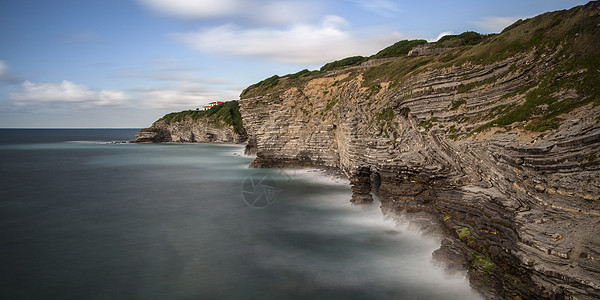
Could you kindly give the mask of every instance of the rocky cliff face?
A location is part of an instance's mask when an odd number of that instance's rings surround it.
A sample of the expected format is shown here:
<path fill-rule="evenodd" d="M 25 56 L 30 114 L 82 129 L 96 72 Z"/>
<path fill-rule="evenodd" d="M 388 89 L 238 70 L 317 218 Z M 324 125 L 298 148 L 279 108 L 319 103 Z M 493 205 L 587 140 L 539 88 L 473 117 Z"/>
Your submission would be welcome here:
<path fill-rule="evenodd" d="M 600 298 L 600 135 L 600 77 L 599 68 L 600 4 L 593 2 L 569 11 L 552 13 L 518 23 L 480 45 L 458 48 L 434 57 L 402 57 L 373 66 L 348 68 L 299 78 L 285 77 L 266 86 L 257 85 L 243 93 L 240 108 L 249 140 L 249 149 L 257 154 L 254 167 L 303 166 L 324 166 L 340 168 L 350 175 L 354 202 L 367 203 L 377 194 L 386 212 L 425 213 L 437 220 L 448 237 L 434 256 L 453 259 L 456 265 L 468 268 L 472 285 L 490 298 L 538 299 L 575 297 L 585 299 Z"/>
<path fill-rule="evenodd" d="M 240 143 L 245 141 L 244 137 L 234 132 L 232 127 L 226 126 L 216 126 L 212 123 L 205 120 L 194 120 L 190 117 L 180 121 L 169 123 L 160 120 L 154 123 L 151 127 L 143 129 L 137 133 L 135 142 L 142 143 L 210 143 L 214 142 L 231 143 Z"/>
<path fill-rule="evenodd" d="M 142 143 L 209 143 L 213 142 L 232 143 L 240 143 L 246 141 L 246 136 L 241 123 L 237 101 L 230 101 L 215 106 L 206 111 L 185 111 L 168 114 L 154 123 L 148 128 L 143 129 L 137 133 L 135 142 Z"/>

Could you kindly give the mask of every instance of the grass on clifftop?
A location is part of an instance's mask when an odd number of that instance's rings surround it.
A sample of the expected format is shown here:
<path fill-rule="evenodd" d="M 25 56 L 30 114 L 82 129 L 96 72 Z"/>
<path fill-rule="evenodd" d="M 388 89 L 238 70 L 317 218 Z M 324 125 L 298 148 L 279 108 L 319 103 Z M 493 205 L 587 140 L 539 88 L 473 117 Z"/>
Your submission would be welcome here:
<path fill-rule="evenodd" d="M 163 121 L 168 124 L 183 121 L 188 117 L 193 120 L 197 120 L 203 118 L 214 124 L 216 126 L 223 126 L 227 125 L 233 127 L 234 132 L 241 135 L 245 134 L 241 116 L 239 109 L 238 100 L 228 101 L 214 106 L 207 110 L 190 110 L 170 113 L 162 117 L 159 121 Z"/>
<path fill-rule="evenodd" d="M 542 58 L 547 49 L 556 49 L 557 53 L 553 60 L 558 65 L 540 77 L 535 86 L 526 86 L 517 94 L 524 94 L 523 102 L 506 111 L 495 119 L 473 130 L 471 134 L 482 131 L 495 125 L 504 126 L 518 122 L 531 121 L 524 129 L 539 132 L 557 128 L 560 124 L 560 116 L 586 104 L 593 103 L 600 105 L 600 27 L 596 25 L 600 23 L 600 2 L 592 2 L 582 7 L 577 7 L 567 11 L 547 13 L 535 18 L 518 22 L 506 29 L 501 37 L 510 34 L 516 43 L 535 53 L 538 58 Z M 558 95 L 566 91 L 571 91 L 576 97 L 562 97 Z M 525 33 L 533 33 L 531 37 L 525 38 Z M 512 93 L 505 96 L 510 97 L 516 96 Z M 521 36 L 520 40 L 514 39 Z"/>
<path fill-rule="evenodd" d="M 459 35 L 442 37 L 434 47 L 455 47 L 439 55 L 406 56 L 407 52 L 415 46 L 426 42 L 422 40 L 401 41 L 368 58 L 357 56 L 344 59 L 327 64 L 319 71 L 304 70 L 297 73 L 281 77 L 274 76 L 249 87 L 242 95 L 243 98 L 263 95 L 295 86 L 300 86 L 311 79 L 325 75 L 332 70 L 341 70 L 356 66 L 372 58 L 399 57 L 392 61 L 374 66 L 367 69 L 353 69 L 350 77 L 361 75 L 363 79 L 362 86 L 367 88 L 380 85 L 385 82 L 392 82 L 391 87 L 400 86 L 402 82 L 413 76 L 423 72 L 467 64 L 487 65 L 519 55 L 532 54 L 532 60 L 542 68 L 546 64 L 554 67 L 545 71 L 533 83 L 503 97 L 517 97 L 519 102 L 496 111 L 480 120 L 486 123 L 472 131 L 470 135 L 494 126 L 507 126 L 521 121 L 527 130 L 543 131 L 557 128 L 561 124 L 560 116 L 586 104 L 593 103 L 600 105 L 600 25 L 600 2 L 594 1 L 585 5 L 566 10 L 545 13 L 536 17 L 515 22 L 497 35 L 481 35 L 474 32 L 466 32 Z M 458 93 L 467 93 L 481 85 L 487 85 L 495 82 L 496 77 L 486 81 L 458 86 Z M 510 66 L 512 70 L 527 68 L 526 64 Z M 452 104 L 451 109 L 457 109 L 463 104 L 459 101 Z M 560 96 L 566 94 L 573 95 L 572 97 Z"/>

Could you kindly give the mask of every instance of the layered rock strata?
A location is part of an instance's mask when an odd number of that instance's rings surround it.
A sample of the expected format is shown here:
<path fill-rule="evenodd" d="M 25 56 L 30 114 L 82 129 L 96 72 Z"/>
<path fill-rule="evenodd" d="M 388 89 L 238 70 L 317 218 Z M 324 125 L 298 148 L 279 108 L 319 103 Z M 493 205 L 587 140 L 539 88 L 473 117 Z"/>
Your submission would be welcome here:
<path fill-rule="evenodd" d="M 565 298 L 591 299 L 600 297 L 600 140 L 600 106 L 593 102 L 562 115 L 562 123 L 540 132 L 523 129 L 527 121 L 499 127 L 488 122 L 495 117 L 494 113 L 525 102 L 523 87 L 531 86 L 557 65 L 559 49 L 555 48 L 542 55 L 526 52 L 486 65 L 469 63 L 420 72 L 402 81 L 383 81 L 375 85 L 365 84 L 366 68 L 357 67 L 337 71 L 265 94 L 240 99 L 240 108 L 249 140 L 249 150 L 257 154 L 254 167 L 305 166 L 324 166 L 340 168 L 351 178 L 354 203 L 370 202 L 373 194 L 378 196 L 385 210 L 394 212 L 425 213 L 437 220 L 449 238 L 444 241 L 444 247 L 435 254 L 439 257 L 457 256 L 457 265 L 468 267 L 472 285 L 490 298 L 521 298 L 526 299 Z M 561 102 L 576 97 L 585 97 L 570 88 L 553 95 Z"/>
<path fill-rule="evenodd" d="M 141 130 L 136 135 L 134 142 L 141 143 L 211 143 L 215 142 L 226 143 L 241 143 L 245 141 L 245 136 L 237 134 L 232 127 L 220 124 L 216 124 L 212 120 L 204 119 L 197 119 L 195 120 L 187 116 L 184 120 L 170 123 L 163 120 L 159 120 L 152 124 L 152 126 Z"/>

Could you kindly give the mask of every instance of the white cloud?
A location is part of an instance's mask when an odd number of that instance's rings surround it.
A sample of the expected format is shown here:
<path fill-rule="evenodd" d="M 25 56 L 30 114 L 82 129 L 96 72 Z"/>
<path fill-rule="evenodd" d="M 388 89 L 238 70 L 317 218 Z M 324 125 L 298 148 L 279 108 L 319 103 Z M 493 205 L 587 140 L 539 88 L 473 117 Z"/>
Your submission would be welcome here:
<path fill-rule="evenodd" d="M 486 17 L 483 17 L 476 21 L 472 21 L 471 23 L 477 26 L 487 33 L 499 33 L 505 28 L 517 21 L 518 19 L 522 19 L 524 17 L 505 17 L 490 16 Z"/>
<path fill-rule="evenodd" d="M 153 108 L 176 109 L 188 109 L 199 108 L 213 101 L 226 101 L 236 99 L 238 98 L 239 91 L 215 91 L 199 89 L 191 87 L 180 87 L 176 89 L 152 89 L 142 90 L 139 92 L 140 96 L 139 102 L 141 106 Z"/>
<path fill-rule="evenodd" d="M 317 11 L 318 2 L 311 0 L 271 0 L 267 1 L 263 0 L 137 0 L 143 5 L 150 8 L 158 13 L 186 19 L 204 19 L 229 18 L 263 24 L 290 24 L 305 21 L 310 18 Z"/>
<path fill-rule="evenodd" d="M 230 79 L 214 77 L 204 77 L 200 67 L 195 67 L 189 64 L 183 65 L 175 57 L 150 57 L 140 69 L 127 69 L 119 71 L 115 76 L 119 78 L 132 78 L 150 80 L 149 88 L 140 88 L 129 90 L 134 99 L 130 101 L 138 107 L 143 108 L 178 110 L 194 109 L 206 105 L 210 102 L 237 99 L 242 88 Z"/>
<path fill-rule="evenodd" d="M 243 1 L 239 0 L 138 0 L 140 3 L 149 7 L 160 13 L 186 18 L 209 18 L 233 15 L 237 13 L 243 5 Z"/>
<path fill-rule="evenodd" d="M 65 80 L 59 83 L 36 83 L 29 81 L 25 81 L 21 87 L 21 91 L 9 94 L 14 105 L 19 106 L 52 106 L 69 105 L 72 107 L 87 108 L 97 106 L 123 106 L 129 97 L 123 92 L 107 90 L 94 90 L 82 85 L 76 84 L 69 81 Z"/>
<path fill-rule="evenodd" d="M 354 55 L 368 55 L 372 54 L 396 41 L 401 34 L 394 33 L 383 36 L 371 36 L 367 39 L 353 36 L 349 30 L 349 24 L 342 18 L 338 16 L 325 16 L 319 25 L 294 25 L 284 29 L 263 28 L 251 29 L 246 29 L 230 24 L 196 32 L 172 34 L 173 38 L 199 51 L 232 56 L 258 57 L 268 60 L 293 63 L 318 64 Z"/>
<path fill-rule="evenodd" d="M 386 0 L 354 0 L 354 2 L 358 4 L 362 9 L 378 14 L 382 16 L 389 17 L 393 16 L 401 11 L 400 7 L 392 1 Z"/>

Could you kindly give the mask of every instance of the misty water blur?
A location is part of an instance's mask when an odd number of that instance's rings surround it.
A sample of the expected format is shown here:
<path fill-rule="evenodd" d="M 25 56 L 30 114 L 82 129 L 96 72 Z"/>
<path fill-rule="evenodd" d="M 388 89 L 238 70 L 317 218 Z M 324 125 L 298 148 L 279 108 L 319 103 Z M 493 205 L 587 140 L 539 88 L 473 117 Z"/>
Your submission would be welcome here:
<path fill-rule="evenodd" d="M 351 193 L 347 180 L 332 178 L 308 171 L 251 169 L 247 167 L 253 158 L 243 156 L 241 145 L 170 145 L 106 144 L 111 141 L 132 139 L 135 130 L 15 131 L 0 130 L 0 230 L 1 298 L 6 299 L 330 299 L 479 299 L 462 276 L 449 276 L 431 264 L 431 253 L 440 244 L 384 219 L 377 203 L 360 207 L 349 204 Z M 244 181 L 255 175 L 271 177 L 276 182 L 277 194 L 271 206 L 256 209 L 244 201 Z"/>

